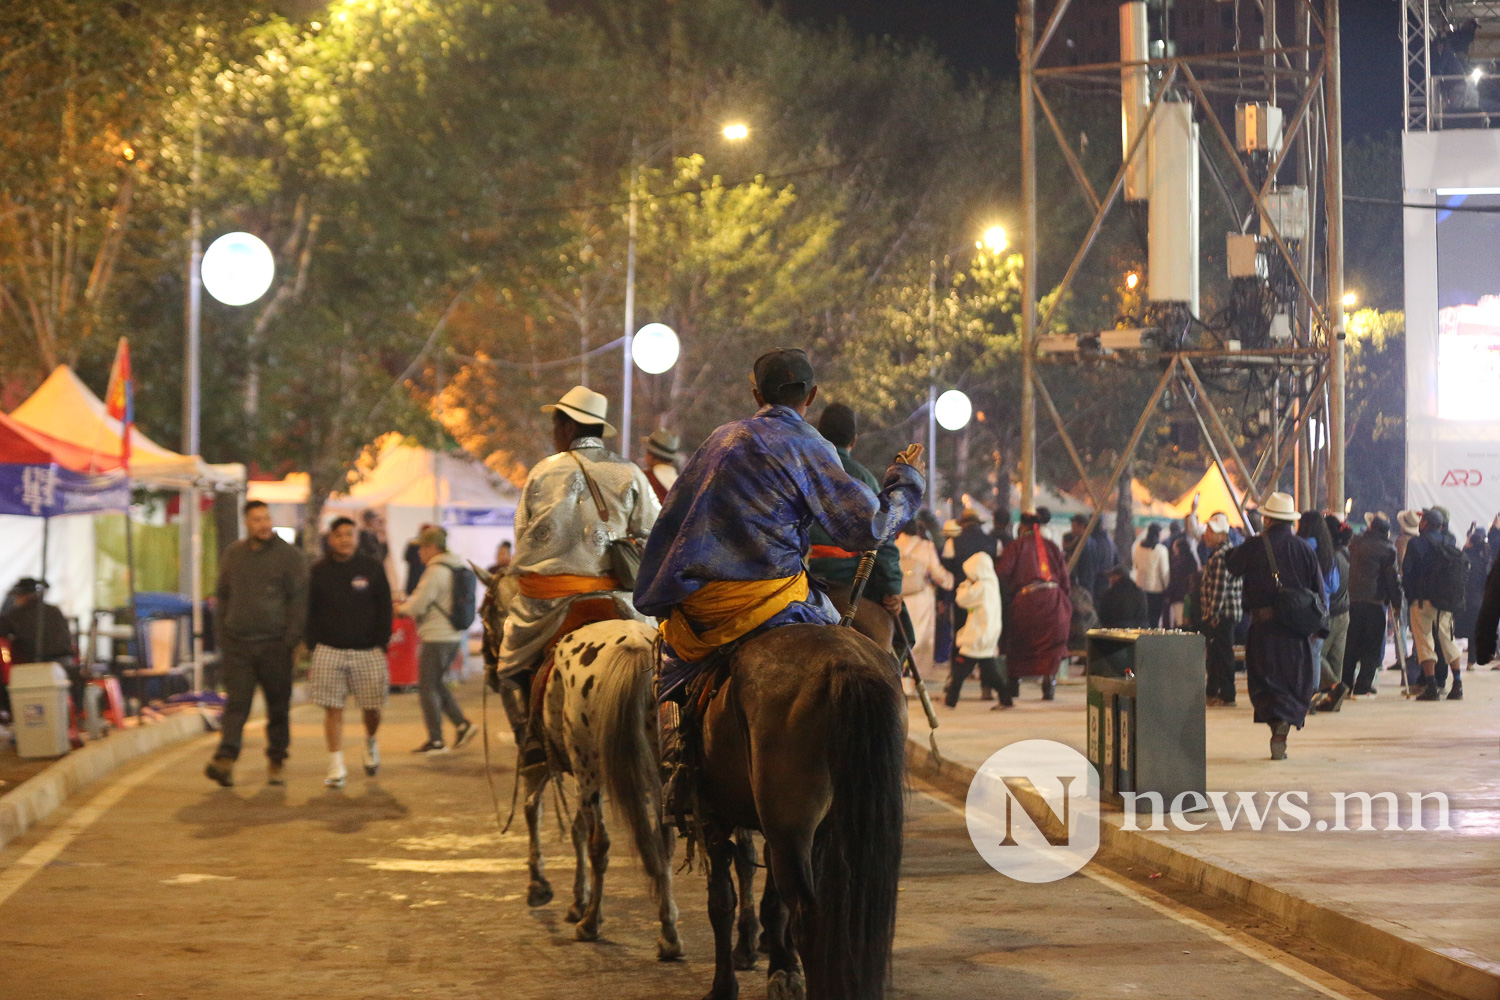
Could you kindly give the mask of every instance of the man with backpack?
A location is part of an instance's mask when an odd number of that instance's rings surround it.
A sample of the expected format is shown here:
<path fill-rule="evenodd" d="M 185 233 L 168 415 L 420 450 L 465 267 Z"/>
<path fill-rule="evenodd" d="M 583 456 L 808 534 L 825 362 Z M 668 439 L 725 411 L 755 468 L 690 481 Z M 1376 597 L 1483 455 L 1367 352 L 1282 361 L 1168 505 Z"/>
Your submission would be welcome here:
<path fill-rule="evenodd" d="M 463 559 L 447 550 L 445 530 L 439 527 L 428 526 L 418 535 L 417 542 L 425 568 L 414 592 L 396 608 L 396 613 L 415 618 L 420 642 L 418 687 L 428 736 L 427 741 L 416 749 L 416 753 L 442 753 L 449 749 L 443 739 L 442 716 L 446 715 L 456 728 L 453 749 L 463 747 L 477 733 L 444 683 L 446 671 L 457 655 L 475 612 L 475 576 Z"/>
<path fill-rule="evenodd" d="M 1424 685 L 1415 698 L 1420 701 L 1435 701 L 1441 698 L 1442 681 L 1436 674 L 1438 650 L 1454 678 L 1448 700 L 1461 700 L 1463 695 L 1460 672 L 1460 652 L 1453 636 L 1453 615 L 1464 607 L 1468 571 L 1467 560 L 1448 528 L 1448 511 L 1440 505 L 1423 511 L 1418 535 L 1407 544 L 1402 566 L 1403 585 L 1410 607 L 1411 626 Z M 1436 630 L 1436 649 L 1432 638 Z"/>

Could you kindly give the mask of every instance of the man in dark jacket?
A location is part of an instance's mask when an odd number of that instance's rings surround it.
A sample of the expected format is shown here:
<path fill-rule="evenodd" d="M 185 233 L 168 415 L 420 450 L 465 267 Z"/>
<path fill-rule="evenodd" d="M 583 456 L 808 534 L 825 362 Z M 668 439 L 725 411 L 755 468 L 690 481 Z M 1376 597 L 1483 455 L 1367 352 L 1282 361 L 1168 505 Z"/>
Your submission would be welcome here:
<path fill-rule="evenodd" d="M 1112 568 L 1107 575 L 1108 585 L 1097 606 L 1100 627 L 1122 629 L 1149 627 L 1146 595 L 1130 576 L 1130 567 L 1119 565 Z"/>
<path fill-rule="evenodd" d="M 10 590 L 7 601 L 8 609 L 0 618 L 0 637 L 10 641 L 13 664 L 54 662 L 64 667 L 71 681 L 71 695 L 75 707 L 81 707 L 84 683 L 74 653 L 72 634 L 66 618 L 60 609 L 43 599 L 48 584 L 30 577 L 20 579 Z M 8 691 L 0 689 L 0 707 L 10 711 Z"/>
<path fill-rule="evenodd" d="M 74 660 L 73 642 L 67 619 L 59 608 L 42 599 L 48 585 L 33 578 L 22 578 L 10 589 L 10 608 L 0 619 L 0 636 L 10 640 L 13 663 L 58 662 L 68 667 Z"/>
<path fill-rule="evenodd" d="M 1500 626 L 1500 557 L 1492 563 L 1487 575 L 1483 598 L 1476 617 L 1475 634 L 1471 642 L 1471 661 L 1476 664 L 1490 663 L 1496 658 L 1497 630 Z M 1500 664 L 1492 668 L 1500 671 Z"/>
<path fill-rule="evenodd" d="M 1365 531 L 1350 542 L 1348 575 L 1349 623 L 1342 672 L 1342 684 L 1356 696 L 1374 695 L 1374 682 L 1383 659 L 1388 607 L 1399 608 L 1402 600 L 1400 580 L 1397 573 L 1395 548 L 1390 539 L 1390 525 L 1383 516 L 1374 515 Z"/>
<path fill-rule="evenodd" d="M 1321 678 L 1320 691 L 1315 706 L 1318 711 L 1335 712 L 1340 710 L 1342 702 L 1351 689 L 1342 682 L 1343 669 L 1350 618 L 1349 575 L 1350 571 L 1348 543 L 1353 532 L 1334 515 L 1328 514 L 1324 516 L 1333 550 L 1333 564 L 1337 577 L 1337 582 L 1329 596 L 1330 632 L 1322 647 L 1320 661 Z"/>
<path fill-rule="evenodd" d="M 1121 561 L 1115 544 L 1104 527 L 1102 520 L 1096 524 L 1086 544 L 1092 552 L 1093 561 L 1097 569 L 1094 582 L 1091 588 L 1096 604 L 1101 600 L 1111 581 L 1110 570 Z"/>
<path fill-rule="evenodd" d="M 332 523 L 328 536 L 329 556 L 314 564 L 309 574 L 308 593 L 307 644 L 311 647 L 310 700 L 325 708 L 324 733 L 331 758 L 325 786 L 342 789 L 348 782 L 342 750 L 344 704 L 351 693 L 362 710 L 366 734 L 363 758 L 365 774 L 373 777 L 381 766 L 376 736 L 390 684 L 385 652 L 392 630 L 393 608 L 389 586 L 381 563 L 357 550 L 358 540 L 353 521 L 342 516 Z"/>
<path fill-rule="evenodd" d="M 1274 608 L 1279 587 L 1307 589 L 1319 596 L 1319 610 L 1323 611 L 1325 635 L 1327 599 L 1323 575 L 1311 547 L 1295 534 L 1292 527 L 1301 517 L 1291 496 L 1275 491 L 1259 509 L 1266 527 L 1261 537 L 1251 539 L 1230 553 L 1225 561 L 1229 572 L 1244 579 L 1243 603 L 1252 620 L 1246 646 L 1247 685 L 1255 722 L 1267 724 L 1271 730 L 1270 751 L 1272 760 L 1285 759 L 1290 728 L 1302 728 L 1319 678 L 1311 637 L 1299 634 L 1276 619 Z"/>
<path fill-rule="evenodd" d="M 1431 701 L 1440 700 L 1443 684 L 1435 672 L 1439 654 L 1454 677 L 1448 700 L 1460 700 L 1463 696 L 1460 674 L 1460 653 L 1453 636 L 1453 613 L 1436 604 L 1443 582 L 1445 546 L 1456 546 L 1456 541 L 1448 529 L 1448 511 L 1443 507 L 1435 506 L 1423 512 L 1419 527 L 1419 534 L 1408 543 L 1402 565 L 1402 579 L 1410 610 L 1410 622 L 1424 685 L 1416 700 Z"/>
<path fill-rule="evenodd" d="M 247 537 L 228 546 L 220 562 L 215 619 L 226 696 L 220 744 L 204 773 L 225 787 L 232 785 L 232 771 L 241 749 L 242 732 L 258 685 L 264 693 L 267 719 L 266 729 L 269 784 L 282 784 L 290 737 L 289 718 L 294 649 L 302 639 L 307 610 L 307 563 L 301 552 L 275 535 L 267 505 L 259 500 L 247 503 L 244 515 Z"/>
<path fill-rule="evenodd" d="M 824 410 L 818 422 L 818 432 L 834 446 L 845 472 L 879 494 L 882 485 L 870 471 L 851 456 L 857 437 L 857 420 L 852 408 L 840 403 L 830 403 Z M 809 571 L 813 577 L 837 585 L 853 585 L 862 554 L 845 550 L 834 545 L 826 531 L 814 523 L 809 532 Z M 893 616 L 899 614 L 901 607 L 902 574 L 899 551 L 893 541 L 878 547 L 875 563 L 863 594 L 866 599 L 882 603 Z"/>

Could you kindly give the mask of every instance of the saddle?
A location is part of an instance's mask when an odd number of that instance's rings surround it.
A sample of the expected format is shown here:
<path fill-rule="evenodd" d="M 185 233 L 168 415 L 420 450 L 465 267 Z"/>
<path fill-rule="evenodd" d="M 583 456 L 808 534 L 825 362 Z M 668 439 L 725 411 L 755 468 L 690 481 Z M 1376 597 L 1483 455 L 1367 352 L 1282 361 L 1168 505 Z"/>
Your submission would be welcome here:
<path fill-rule="evenodd" d="M 541 722 L 547 689 L 555 664 L 555 648 L 559 641 L 570 633 L 588 624 L 623 619 L 613 598 L 590 598 L 574 602 L 557 630 L 544 647 L 542 661 L 531 684 L 528 701 L 527 744 L 525 749 L 533 758 L 542 747 L 542 729 Z"/>

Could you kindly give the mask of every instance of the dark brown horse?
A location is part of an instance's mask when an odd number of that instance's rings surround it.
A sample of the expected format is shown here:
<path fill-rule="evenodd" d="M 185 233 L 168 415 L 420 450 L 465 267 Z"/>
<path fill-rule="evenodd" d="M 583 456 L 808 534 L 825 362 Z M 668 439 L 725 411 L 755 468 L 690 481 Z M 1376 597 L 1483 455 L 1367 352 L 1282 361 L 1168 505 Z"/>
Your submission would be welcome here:
<path fill-rule="evenodd" d="M 768 996 L 773 1000 L 803 995 L 818 1000 L 867 1000 L 884 995 L 889 970 L 902 843 L 904 776 L 905 704 L 892 654 L 855 629 L 793 624 L 747 641 L 734 655 L 729 678 L 709 701 L 702 719 L 703 768 L 698 788 L 709 873 L 709 910 L 715 934 L 716 972 L 710 1000 L 732 1000 L 737 993 L 733 959 L 735 830 L 754 830 L 764 834 L 768 877 L 761 909 L 769 958 Z M 889 615 L 864 613 L 864 627 L 889 634 Z"/>

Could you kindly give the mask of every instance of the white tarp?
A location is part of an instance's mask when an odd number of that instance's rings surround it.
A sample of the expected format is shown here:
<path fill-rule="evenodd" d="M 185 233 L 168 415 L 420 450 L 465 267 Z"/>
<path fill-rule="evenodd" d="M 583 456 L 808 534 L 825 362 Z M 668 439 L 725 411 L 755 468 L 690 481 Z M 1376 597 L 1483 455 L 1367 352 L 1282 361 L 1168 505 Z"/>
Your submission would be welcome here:
<path fill-rule="evenodd" d="M 95 523 L 93 515 L 72 515 L 49 518 L 46 525 L 47 551 L 46 578 L 50 585 L 46 601 L 58 606 L 69 618 L 77 618 L 83 631 L 87 631 L 95 599 Z M 0 515 L 0 594 L 7 591 L 22 577 L 40 577 L 42 573 L 41 549 L 44 532 L 43 519 L 13 515 Z"/>
<path fill-rule="evenodd" d="M 499 542 L 514 539 L 513 522 L 520 490 L 468 455 L 435 452 L 393 433 L 380 438 L 374 460 L 346 492 L 330 496 L 323 507 L 322 525 L 339 515 L 356 518 L 366 509 L 378 510 L 386 519 L 388 544 L 393 562 L 394 586 L 405 584 L 404 549 L 424 523 L 439 523 L 448 530 L 450 549 L 483 568 L 491 564 Z M 306 504 L 309 486 L 306 474 L 295 473 L 284 480 L 248 484 L 248 498 L 267 501 L 278 525 L 301 527 L 301 507 Z"/>

